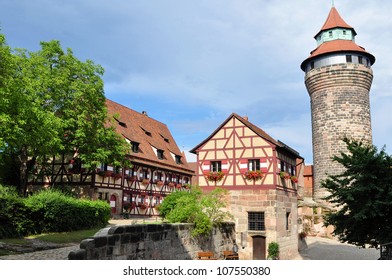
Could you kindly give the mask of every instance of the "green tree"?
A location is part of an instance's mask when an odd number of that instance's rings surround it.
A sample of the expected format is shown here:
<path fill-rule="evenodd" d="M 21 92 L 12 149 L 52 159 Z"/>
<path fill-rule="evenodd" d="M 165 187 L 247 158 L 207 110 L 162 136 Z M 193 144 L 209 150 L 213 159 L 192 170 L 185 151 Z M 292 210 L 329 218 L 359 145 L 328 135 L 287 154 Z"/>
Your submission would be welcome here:
<path fill-rule="evenodd" d="M 326 199 L 334 204 L 337 210 L 326 215 L 325 220 L 326 225 L 333 225 L 335 228 L 334 234 L 338 236 L 341 241 L 346 242 L 360 246 L 370 245 L 376 247 L 383 243 L 392 242 L 392 158 L 383 149 L 379 151 L 375 146 L 362 144 L 363 143 L 347 139 L 343 139 L 347 146 L 348 152 L 332 158 L 345 167 L 345 171 L 338 175 L 334 176 L 329 176 L 326 180 L 322 182 L 322 187 L 326 188 L 331 194 Z"/>
<path fill-rule="evenodd" d="M 89 60 L 82 62 L 74 56 L 71 49 L 63 50 L 58 41 L 42 42 L 40 51 L 34 52 L 28 52 L 24 50 L 12 50 L 5 44 L 4 35 L 0 42 L 1 54 L 8 58 L 5 64 L 6 74 L 1 78 L 0 99 L 0 138 L 3 153 L 16 154 L 19 167 L 19 191 L 23 194 L 26 189 L 28 166 L 29 159 L 34 164 L 35 160 L 48 156 L 71 153 L 77 155 L 85 165 L 93 167 L 99 162 L 105 162 L 119 165 L 123 165 L 129 147 L 123 138 L 117 134 L 107 115 L 102 77 L 104 72 L 102 67 Z"/>
<path fill-rule="evenodd" d="M 160 206 L 159 209 L 161 217 L 165 220 L 173 223 L 177 222 L 188 223 L 193 223 L 195 227 L 192 233 L 195 236 L 204 235 L 209 234 L 213 226 L 216 226 L 225 221 L 232 219 L 232 215 L 223 209 L 228 205 L 224 197 L 228 194 L 227 190 L 221 188 L 217 188 L 208 193 L 204 193 L 199 186 L 192 186 L 189 192 L 180 191 L 174 192 L 168 195 Z"/>

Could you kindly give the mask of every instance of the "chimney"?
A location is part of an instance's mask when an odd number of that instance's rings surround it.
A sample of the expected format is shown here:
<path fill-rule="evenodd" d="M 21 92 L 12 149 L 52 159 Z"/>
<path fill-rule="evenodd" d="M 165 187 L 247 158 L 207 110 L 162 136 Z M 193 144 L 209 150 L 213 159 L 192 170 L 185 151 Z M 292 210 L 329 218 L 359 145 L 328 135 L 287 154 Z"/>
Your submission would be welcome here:
<path fill-rule="evenodd" d="M 243 119 L 246 119 L 244 120 L 248 121 L 248 116 L 244 116 Z"/>
<path fill-rule="evenodd" d="M 142 114 L 146 116 L 148 116 L 147 111 L 142 111 Z"/>

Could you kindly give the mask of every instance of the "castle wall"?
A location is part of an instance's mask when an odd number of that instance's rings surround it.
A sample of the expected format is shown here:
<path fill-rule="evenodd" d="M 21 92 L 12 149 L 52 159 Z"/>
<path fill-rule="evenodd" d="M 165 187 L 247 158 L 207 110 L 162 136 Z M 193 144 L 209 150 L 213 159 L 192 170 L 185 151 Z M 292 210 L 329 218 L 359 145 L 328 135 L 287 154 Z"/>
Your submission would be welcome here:
<path fill-rule="evenodd" d="M 70 253 L 68 258 L 74 260 L 188 260 L 197 259 L 197 252 L 202 251 L 213 251 L 216 258 L 223 258 L 223 250 L 232 250 L 234 237 L 234 225 L 229 223 L 214 229 L 210 236 L 194 238 L 191 236 L 192 224 L 153 224 L 117 226 L 104 229 L 97 233 L 94 237 L 83 240 L 80 245 L 80 249 Z"/>

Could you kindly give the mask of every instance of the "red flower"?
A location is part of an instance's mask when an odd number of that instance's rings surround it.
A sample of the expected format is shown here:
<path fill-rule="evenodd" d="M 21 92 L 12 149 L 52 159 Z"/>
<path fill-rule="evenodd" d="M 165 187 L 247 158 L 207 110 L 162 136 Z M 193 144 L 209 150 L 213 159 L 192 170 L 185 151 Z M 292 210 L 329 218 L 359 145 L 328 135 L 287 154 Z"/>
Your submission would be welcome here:
<path fill-rule="evenodd" d="M 213 182 L 217 182 L 221 181 L 224 177 L 225 174 L 223 172 L 219 171 L 220 172 L 209 172 L 205 175 L 207 180 Z"/>
<path fill-rule="evenodd" d="M 248 171 L 244 173 L 245 179 L 249 181 L 257 181 L 261 180 L 264 176 L 264 174 L 259 170 L 255 170 L 257 171 Z"/>

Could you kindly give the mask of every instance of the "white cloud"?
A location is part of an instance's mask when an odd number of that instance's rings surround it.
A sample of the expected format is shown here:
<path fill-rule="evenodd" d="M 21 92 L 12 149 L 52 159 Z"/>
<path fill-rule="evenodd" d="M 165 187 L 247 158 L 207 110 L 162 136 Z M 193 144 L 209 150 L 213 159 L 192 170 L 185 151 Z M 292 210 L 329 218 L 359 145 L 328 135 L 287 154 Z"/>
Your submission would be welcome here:
<path fill-rule="evenodd" d="M 180 146 L 190 147 L 196 145 L 201 138 L 206 137 L 233 111 L 241 115 L 247 114 L 254 123 L 297 150 L 309 161 L 311 152 L 310 106 L 309 99 L 304 83 L 304 74 L 300 69 L 300 64 L 316 46 L 313 36 L 319 31 L 326 19 L 331 7 L 331 1 L 304 0 L 300 1 L 236 0 L 203 0 L 193 1 L 171 0 L 115 0 L 109 1 L 75 0 L 63 1 L 59 0 L 11 1 L 5 0 L 0 11 L 1 27 L 11 47 L 21 47 L 33 50 L 39 48 L 39 42 L 54 39 L 61 40 L 63 47 L 70 47 L 80 59 L 88 58 L 105 67 L 105 90 L 108 97 L 120 99 L 123 104 L 131 107 L 138 106 L 158 116 L 160 121 L 169 124 Z M 392 2 L 384 2 L 358 0 L 354 1 L 336 1 L 335 5 L 345 21 L 357 31 L 357 43 L 376 56 L 376 62 L 373 67 L 374 81 L 371 92 L 373 132 L 375 143 L 382 143 L 392 147 L 392 140 L 389 136 L 392 128 L 388 107 L 391 96 L 390 86 L 392 57 L 389 50 L 392 39 L 389 35 L 392 22 Z"/>

